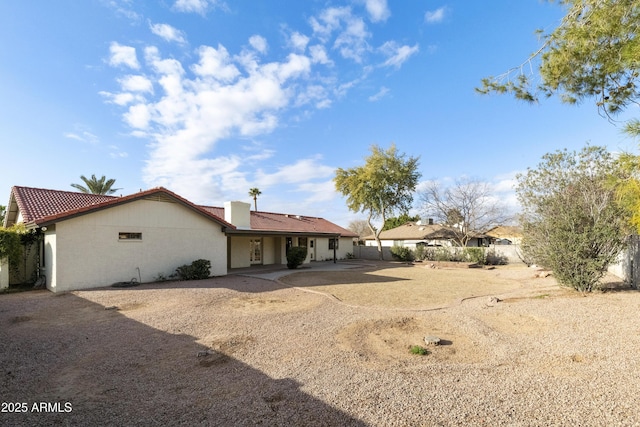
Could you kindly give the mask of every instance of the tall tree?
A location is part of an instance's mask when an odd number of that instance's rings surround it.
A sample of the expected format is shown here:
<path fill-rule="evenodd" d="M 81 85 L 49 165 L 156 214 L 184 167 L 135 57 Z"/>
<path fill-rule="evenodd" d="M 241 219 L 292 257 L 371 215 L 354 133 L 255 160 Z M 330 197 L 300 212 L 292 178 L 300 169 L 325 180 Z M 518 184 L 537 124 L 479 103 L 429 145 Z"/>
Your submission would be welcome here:
<path fill-rule="evenodd" d="M 445 186 L 437 181 L 429 181 L 420 195 L 423 204 L 422 207 L 426 215 L 433 217 L 439 222 L 451 227 L 454 232 L 456 243 L 461 246 L 466 246 L 471 238 L 486 231 L 491 227 L 505 223 L 510 218 L 506 209 L 494 195 L 490 184 L 474 179 L 465 178 L 457 180 L 452 186 Z"/>
<path fill-rule="evenodd" d="M 640 3 L 636 0 L 557 0 L 567 11 L 559 26 L 549 34 L 543 34 L 541 47 L 522 63 L 500 75 L 483 79 L 481 88 L 476 89 L 481 93 L 509 93 L 520 99 L 531 102 L 537 102 L 541 94 L 547 96 L 559 95 L 563 102 L 575 103 L 588 99 L 594 99 L 600 113 L 610 119 L 631 105 L 640 103 Z M 634 118 L 627 122 L 625 129 L 629 134 L 640 135 L 640 120 Z"/>
<path fill-rule="evenodd" d="M 526 257 L 552 270 L 559 282 L 582 292 L 588 292 L 598 287 L 599 281 L 624 245 L 626 220 L 624 211 L 616 201 L 616 192 L 610 182 L 615 181 L 620 173 L 618 164 L 604 148 L 588 146 L 578 153 L 565 150 L 545 155 L 536 169 L 528 169 L 526 173 L 518 176 L 517 195 L 522 206 L 523 244 L 522 245 Z"/>
<path fill-rule="evenodd" d="M 386 219 L 396 212 L 407 212 L 410 208 L 413 200 L 413 196 L 420 174 L 417 170 L 419 159 L 415 157 L 408 157 L 403 153 L 398 153 L 394 143 L 385 151 L 376 145 L 371 146 L 371 155 L 366 158 L 363 166 L 346 169 L 338 168 L 334 180 L 337 191 L 347 197 L 347 207 L 354 212 L 361 212 L 367 214 L 367 223 L 376 240 L 380 259 L 383 259 L 382 245 L 379 237 Z M 381 219 L 380 225 L 376 228 L 372 221 Z"/>
<path fill-rule="evenodd" d="M 80 176 L 81 180 L 85 183 L 86 187 L 80 184 L 71 184 L 72 187 L 78 190 L 83 193 L 97 194 L 102 195 L 109 195 L 114 193 L 120 188 L 112 188 L 115 183 L 115 179 L 107 179 L 104 175 L 99 179 L 96 178 L 95 173 L 89 180 L 83 175 Z"/>
<path fill-rule="evenodd" d="M 254 202 L 254 210 L 257 211 L 257 197 L 263 193 L 259 190 L 260 189 L 254 187 L 249 190 L 249 195 L 253 198 Z"/>
<path fill-rule="evenodd" d="M 2 205 L 0 205 L 0 227 L 2 227 L 2 225 L 4 222 L 4 220 L 6 212 L 6 206 Z"/>

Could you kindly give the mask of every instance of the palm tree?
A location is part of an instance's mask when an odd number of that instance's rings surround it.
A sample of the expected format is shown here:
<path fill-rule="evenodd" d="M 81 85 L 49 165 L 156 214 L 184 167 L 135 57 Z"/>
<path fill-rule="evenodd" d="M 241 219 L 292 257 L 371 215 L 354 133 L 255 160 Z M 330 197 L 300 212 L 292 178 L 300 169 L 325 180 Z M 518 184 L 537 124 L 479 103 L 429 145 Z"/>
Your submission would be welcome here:
<path fill-rule="evenodd" d="M 115 179 L 109 179 L 108 181 L 104 175 L 99 179 L 96 178 L 95 174 L 91 176 L 91 179 L 87 179 L 84 175 L 79 176 L 86 185 L 86 187 L 80 184 L 71 184 L 72 187 L 78 190 L 83 193 L 97 194 L 102 195 L 107 195 L 115 193 L 120 188 L 111 188 L 115 183 Z"/>
<path fill-rule="evenodd" d="M 249 194 L 254 200 L 254 210 L 257 211 L 257 197 L 262 194 L 260 190 L 257 188 L 252 188 L 249 190 Z"/>

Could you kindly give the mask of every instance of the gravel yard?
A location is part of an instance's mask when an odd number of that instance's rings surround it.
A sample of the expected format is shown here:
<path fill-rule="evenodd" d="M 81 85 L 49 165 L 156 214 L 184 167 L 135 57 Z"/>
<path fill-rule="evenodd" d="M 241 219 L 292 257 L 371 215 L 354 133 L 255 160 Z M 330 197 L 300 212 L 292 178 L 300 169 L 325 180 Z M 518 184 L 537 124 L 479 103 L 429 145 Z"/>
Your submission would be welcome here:
<path fill-rule="evenodd" d="M 237 275 L 192 282 L 168 282 L 123 289 L 107 288 L 58 295 L 42 291 L 0 295 L 0 393 L 2 405 L 0 425 L 14 426 L 63 425 L 283 425 L 425 426 L 442 425 L 566 426 L 639 425 L 640 355 L 640 292 L 622 288 L 584 296 L 557 286 L 553 278 L 533 278 L 533 271 L 525 268 L 469 269 L 437 269 L 388 263 L 373 263 L 342 271 L 318 271 L 311 269 L 273 280 Z M 442 345 L 428 347 L 429 355 L 412 355 L 408 347 L 423 344 L 425 335 L 439 336 Z"/>

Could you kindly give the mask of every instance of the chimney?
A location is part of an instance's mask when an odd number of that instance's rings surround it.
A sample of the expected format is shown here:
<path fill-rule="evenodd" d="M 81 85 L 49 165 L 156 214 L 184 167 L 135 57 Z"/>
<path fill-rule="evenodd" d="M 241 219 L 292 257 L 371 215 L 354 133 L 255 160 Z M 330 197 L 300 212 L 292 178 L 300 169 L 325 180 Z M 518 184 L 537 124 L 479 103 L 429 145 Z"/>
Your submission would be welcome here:
<path fill-rule="evenodd" d="M 250 220 L 250 204 L 245 202 L 237 201 L 224 202 L 224 219 L 235 226 L 239 229 L 251 229 Z"/>

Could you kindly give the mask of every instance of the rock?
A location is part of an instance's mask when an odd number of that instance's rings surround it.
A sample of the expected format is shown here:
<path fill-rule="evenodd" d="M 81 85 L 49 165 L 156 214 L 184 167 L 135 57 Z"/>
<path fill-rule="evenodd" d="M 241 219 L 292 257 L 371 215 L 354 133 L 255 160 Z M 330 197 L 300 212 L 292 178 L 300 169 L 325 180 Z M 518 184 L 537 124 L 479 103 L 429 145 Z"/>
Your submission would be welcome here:
<path fill-rule="evenodd" d="M 486 305 L 491 307 L 495 305 L 496 304 L 501 301 L 500 299 L 494 296 L 488 298 Z"/>
<path fill-rule="evenodd" d="M 433 336 L 426 336 L 424 339 L 425 343 L 428 345 L 432 345 L 436 346 L 440 344 L 441 340 L 439 337 Z"/>
<path fill-rule="evenodd" d="M 116 306 L 108 306 L 103 309 L 107 310 L 118 310 L 120 309 Z"/>

